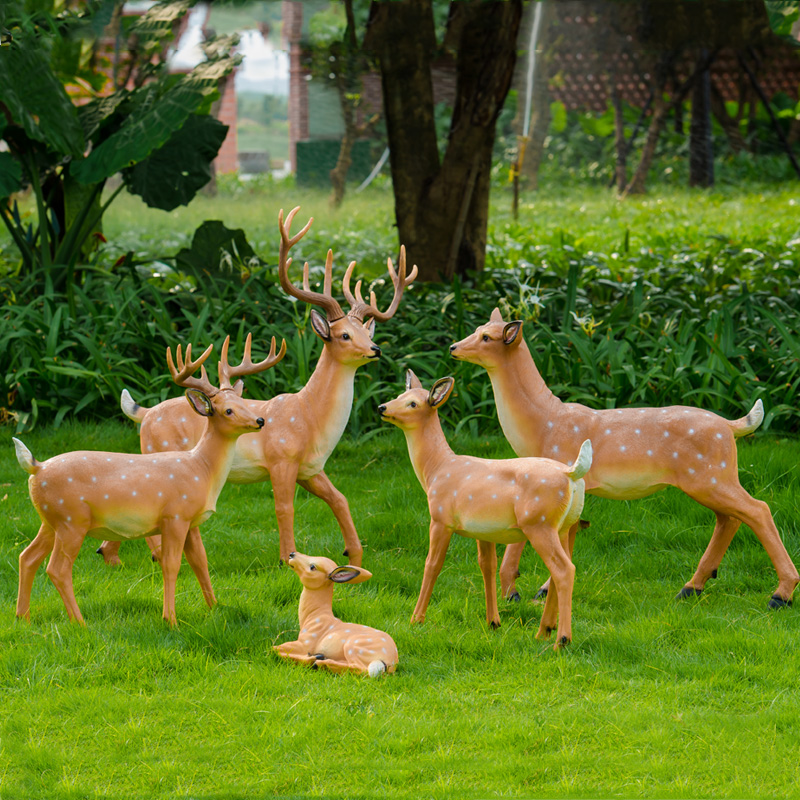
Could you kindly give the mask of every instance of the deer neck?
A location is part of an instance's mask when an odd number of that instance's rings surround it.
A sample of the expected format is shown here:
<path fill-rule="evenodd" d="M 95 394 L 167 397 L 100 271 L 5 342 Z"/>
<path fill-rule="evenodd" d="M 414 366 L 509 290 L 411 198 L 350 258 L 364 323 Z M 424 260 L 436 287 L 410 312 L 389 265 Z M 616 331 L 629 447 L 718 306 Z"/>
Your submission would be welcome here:
<path fill-rule="evenodd" d="M 305 401 L 314 411 L 314 418 L 322 429 L 338 432 L 336 442 L 344 431 L 351 413 L 354 394 L 354 377 L 358 366 L 344 365 L 331 357 L 327 348 L 323 348 L 320 358 L 309 380 L 300 393 Z"/>
<path fill-rule="evenodd" d="M 433 414 L 424 424 L 417 428 L 404 431 L 406 438 L 409 454 L 415 473 L 422 486 L 427 492 L 431 486 L 434 478 L 446 462 L 453 458 L 454 454 L 445 437 L 437 414 Z"/>
<path fill-rule="evenodd" d="M 226 481 L 234 459 L 236 442 L 238 437 L 224 435 L 209 421 L 205 433 L 195 447 L 189 452 L 188 457 L 204 468 L 209 478 L 208 500 L 210 505 L 214 505 Z"/>
<path fill-rule="evenodd" d="M 523 341 L 508 354 L 508 358 L 500 365 L 486 368 L 492 384 L 499 420 L 505 436 L 518 456 L 540 456 L 539 443 L 543 437 L 548 422 L 558 415 L 563 404 L 548 388 L 538 370 L 526 343 Z"/>
<path fill-rule="evenodd" d="M 332 613 L 332 604 L 334 584 L 330 583 L 320 588 L 311 590 L 304 587 L 302 591 L 299 603 L 298 617 L 301 628 L 307 628 L 318 619 L 323 620 L 335 619 Z"/>

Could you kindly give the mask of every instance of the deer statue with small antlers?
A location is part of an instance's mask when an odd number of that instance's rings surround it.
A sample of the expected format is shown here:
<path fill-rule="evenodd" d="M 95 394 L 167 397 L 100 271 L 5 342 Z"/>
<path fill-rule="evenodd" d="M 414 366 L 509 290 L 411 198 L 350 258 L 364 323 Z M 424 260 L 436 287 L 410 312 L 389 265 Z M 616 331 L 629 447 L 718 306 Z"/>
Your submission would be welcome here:
<path fill-rule="evenodd" d="M 579 520 L 584 498 L 584 476 L 592 462 L 592 445 L 588 439 L 574 449 L 576 459 L 573 467 L 548 458 L 524 458 L 493 460 L 455 454 L 448 445 L 440 424 L 438 410 L 447 400 L 454 387 L 454 378 L 439 379 L 428 392 L 423 388 L 419 380 L 409 369 L 404 394 L 378 408 L 381 418 L 404 431 L 414 472 L 427 495 L 430 514 L 430 547 L 419 597 L 411 622 L 423 622 L 434 585 L 442 567 L 452 535 L 456 533 L 477 540 L 478 559 L 484 583 L 487 621 L 493 628 L 500 625 L 497 603 L 496 578 L 497 567 L 496 543 L 530 542 L 550 572 L 556 591 L 548 593 L 537 637 L 546 639 L 557 626 L 556 648 L 571 642 L 571 607 L 575 569 L 567 552 L 569 529 Z"/>
<path fill-rule="evenodd" d="M 716 514 L 716 528 L 691 580 L 681 589 L 677 599 L 700 594 L 709 578 L 716 577 L 718 566 L 742 521 L 754 531 L 777 571 L 779 584 L 768 605 L 773 609 L 789 605 L 800 577 L 783 544 L 767 504 L 752 497 L 739 483 L 735 439 L 755 431 L 764 416 L 760 399 L 746 416 L 732 422 L 704 409 L 682 406 L 594 410 L 577 403 L 563 403 L 547 388 L 522 337 L 522 321 L 505 322 L 496 308 L 487 323 L 478 327 L 472 335 L 450 346 L 451 357 L 485 367 L 492 383 L 500 423 L 506 438 L 518 456 L 543 456 L 564 460 L 586 436 L 592 439 L 595 457 L 585 479 L 587 493 L 620 500 L 639 499 L 668 486 L 675 486 Z M 514 583 L 524 543 L 507 548 L 500 571 L 504 597 L 518 599 Z M 570 553 L 574 542 L 576 526 L 570 532 Z"/>
<path fill-rule="evenodd" d="M 73 565 L 85 537 L 125 540 L 140 538 L 158 531 L 161 535 L 163 584 L 163 617 L 172 625 L 178 624 L 175 609 L 175 586 L 183 552 L 194 571 L 209 607 L 216 602 L 211 585 L 206 555 L 197 527 L 215 511 L 217 499 L 232 464 L 237 437 L 261 429 L 265 420 L 248 406 L 231 387 L 231 377 L 267 369 L 278 363 L 285 353 L 285 342 L 276 355 L 274 336 L 268 358 L 255 365 L 249 359 L 249 338 L 244 361 L 237 369 L 227 366 L 227 339 L 219 369 L 219 390 L 210 383 L 203 365 L 212 351 L 213 344 L 194 362 L 191 358 L 191 345 L 187 345 L 185 362 L 179 344 L 174 364 L 169 348 L 166 359 L 174 382 L 186 389 L 186 403 L 208 423 L 202 437 L 191 451 L 135 454 L 75 450 L 39 463 L 21 441 L 14 439 L 18 461 L 29 475 L 29 493 L 42 523 L 37 536 L 20 556 L 19 587 L 16 616 L 29 620 L 30 598 L 34 574 L 49 553 L 47 573 L 61 596 L 70 619 L 83 624 L 83 618 L 75 598 L 72 577 Z M 202 377 L 193 377 L 199 366 Z"/>
<path fill-rule="evenodd" d="M 267 421 L 260 433 L 243 436 L 237 443 L 236 454 L 228 480 L 234 483 L 272 482 L 280 542 L 280 559 L 285 562 L 294 550 L 294 499 L 296 483 L 326 502 L 333 512 L 341 529 L 349 563 L 360 566 L 363 551 L 347 501 L 324 472 L 325 464 L 344 431 L 353 405 L 355 372 L 360 366 L 381 357 L 381 349 L 372 342 L 375 322 L 387 321 L 395 315 L 405 291 L 418 274 L 416 265 L 407 276 L 405 249 L 401 247 L 398 271 L 394 269 L 391 259 L 386 262 L 395 293 L 386 311 L 379 311 L 374 292 L 368 304 L 362 297 L 360 280 L 352 294 L 349 284 L 356 262 L 350 262 L 343 280 L 343 293 L 351 308 L 346 315 L 332 293 L 332 250 L 327 253 L 322 293 L 309 289 L 308 264 L 304 267 L 302 290 L 289 280 L 290 249 L 309 231 L 313 218 L 295 235 L 288 233 L 299 207 L 289 212 L 284 225 L 283 210 L 279 215 L 280 238 L 279 269 L 280 284 L 289 295 L 312 305 L 310 325 L 323 342 L 322 354 L 306 386 L 295 394 L 281 394 L 267 401 L 245 400 L 248 407 Z M 167 400 L 149 409 L 137 405 L 126 391 L 122 393 L 122 409 L 133 421 L 141 422 L 140 439 L 142 452 L 147 453 L 167 449 L 190 449 L 202 435 L 204 422 L 185 415 L 180 399 Z M 108 563 L 118 561 L 118 543 L 105 542 L 100 551 Z"/>
<path fill-rule="evenodd" d="M 278 645 L 273 648 L 280 656 L 312 667 L 326 669 L 336 673 L 347 672 L 367 673 L 371 678 L 396 671 L 398 654 L 394 641 L 385 632 L 362 625 L 347 623 L 334 616 L 332 610 L 333 591 L 336 583 L 361 583 L 372 577 L 370 572 L 358 566 L 338 566 L 329 558 L 311 557 L 298 553 L 290 553 L 288 563 L 303 585 L 299 606 L 300 635 L 297 640 Z"/>

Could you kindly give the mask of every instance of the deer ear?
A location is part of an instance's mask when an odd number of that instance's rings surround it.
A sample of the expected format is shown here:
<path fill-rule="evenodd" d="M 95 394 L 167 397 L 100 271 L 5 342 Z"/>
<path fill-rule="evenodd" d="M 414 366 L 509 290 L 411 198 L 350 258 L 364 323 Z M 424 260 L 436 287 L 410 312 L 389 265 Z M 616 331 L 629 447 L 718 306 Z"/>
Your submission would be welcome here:
<path fill-rule="evenodd" d="M 423 388 L 421 382 L 412 370 L 408 369 L 406 373 L 406 378 L 405 385 L 406 391 L 416 388 Z"/>
<path fill-rule="evenodd" d="M 431 407 L 436 408 L 444 404 L 450 395 L 454 387 L 455 382 L 453 377 L 448 377 L 437 380 L 429 392 L 428 402 Z"/>
<path fill-rule="evenodd" d="M 238 379 L 233 386 L 233 390 L 239 397 L 243 396 L 244 386 L 244 382 L 242 379 Z"/>
<path fill-rule="evenodd" d="M 190 388 L 185 391 L 186 396 L 195 412 L 204 417 L 210 417 L 214 415 L 214 409 L 210 399 L 206 394 L 199 390 Z"/>
<path fill-rule="evenodd" d="M 314 331 L 323 341 L 327 342 L 331 341 L 330 324 L 323 314 L 315 308 L 311 308 L 311 324 Z"/>
<path fill-rule="evenodd" d="M 328 579 L 336 583 L 359 583 L 367 580 L 373 576 L 369 571 L 359 567 L 350 565 L 348 566 L 341 566 L 337 567 L 328 574 Z"/>
<path fill-rule="evenodd" d="M 371 340 L 374 336 L 376 325 L 374 318 L 370 318 L 364 322 L 363 326 L 367 333 Z"/>
<path fill-rule="evenodd" d="M 503 322 L 502 316 L 499 308 L 495 307 L 492 312 L 490 316 L 490 322 Z"/>
<path fill-rule="evenodd" d="M 504 344 L 509 345 L 513 344 L 517 339 L 523 325 L 522 321 L 513 321 L 506 325 L 503 331 L 503 340 Z"/>

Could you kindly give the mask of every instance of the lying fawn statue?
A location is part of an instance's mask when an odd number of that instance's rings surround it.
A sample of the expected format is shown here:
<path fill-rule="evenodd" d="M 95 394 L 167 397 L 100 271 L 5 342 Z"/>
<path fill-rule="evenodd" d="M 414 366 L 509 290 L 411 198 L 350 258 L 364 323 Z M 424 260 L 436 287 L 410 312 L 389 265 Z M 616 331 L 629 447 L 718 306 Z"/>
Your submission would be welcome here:
<path fill-rule="evenodd" d="M 370 572 L 354 565 L 338 566 L 330 558 L 314 558 L 298 553 L 290 553 L 287 562 L 303 584 L 299 607 L 300 634 L 298 640 L 279 645 L 272 648 L 281 656 L 313 667 L 326 669 L 336 673 L 348 671 L 365 673 L 372 677 L 394 672 L 398 662 L 398 651 L 389 634 L 366 626 L 343 622 L 332 614 L 333 587 L 338 583 L 361 583 L 372 577 Z"/>
<path fill-rule="evenodd" d="M 566 459 L 587 436 L 592 440 L 594 456 L 591 468 L 585 477 L 586 492 L 603 497 L 626 500 L 642 498 L 671 484 L 716 513 L 716 528 L 692 579 L 681 590 L 677 598 L 700 594 L 709 578 L 715 577 L 722 558 L 742 521 L 752 528 L 767 552 L 777 572 L 780 584 L 768 603 L 771 609 L 789 605 L 800 577 L 783 544 L 767 504 L 752 497 L 739 483 L 735 439 L 753 432 L 762 422 L 763 408 L 760 399 L 746 416 L 733 422 L 699 408 L 683 406 L 594 410 L 578 403 L 563 403 L 548 389 L 522 336 L 522 321 L 505 322 L 496 308 L 487 324 L 479 326 L 473 334 L 449 347 L 452 357 L 485 367 L 492 383 L 500 424 L 510 445 L 519 456 L 544 456 L 559 460 Z M 524 543 L 508 547 L 500 570 L 503 597 L 518 597 L 514 584 Z M 570 532 L 570 554 L 577 526 Z"/>
<path fill-rule="evenodd" d="M 38 534 L 19 557 L 19 587 L 16 616 L 28 619 L 33 577 L 49 553 L 47 573 L 61 596 L 71 621 L 84 622 L 74 594 L 72 576 L 73 565 L 85 537 L 110 538 L 120 541 L 144 537 L 159 531 L 162 538 L 163 618 L 176 625 L 175 586 L 183 552 L 194 571 L 209 607 L 215 603 L 205 550 L 197 527 L 215 511 L 216 501 L 232 464 L 237 437 L 262 428 L 265 420 L 248 407 L 225 379 L 225 367 L 220 365 L 220 389 L 210 384 L 203 364 L 212 351 L 212 345 L 195 361 L 191 361 L 191 345 L 187 346 L 185 364 L 179 344 L 175 366 L 169 348 L 166 359 L 174 381 L 186 389 L 185 410 L 191 409 L 209 422 L 201 439 L 191 451 L 136 454 L 89 451 L 69 452 L 39 463 L 20 440 L 14 439 L 18 461 L 29 476 L 30 497 L 42 522 Z M 274 337 L 268 359 L 250 367 L 252 371 L 270 368 L 279 362 L 285 353 L 285 342 L 276 356 Z M 201 378 L 191 377 L 201 367 Z"/>
<path fill-rule="evenodd" d="M 295 394 L 282 394 L 267 400 L 245 400 L 249 408 L 267 421 L 261 431 L 238 441 L 234 463 L 228 479 L 233 483 L 272 482 L 280 542 L 280 557 L 284 562 L 294 550 L 294 498 L 297 484 L 326 502 L 333 512 L 342 532 L 346 555 L 352 564 L 360 565 L 363 551 L 346 498 L 332 483 L 323 469 L 349 421 L 353 403 L 355 373 L 359 367 L 379 358 L 382 350 L 372 341 L 376 321 L 385 322 L 395 315 L 404 292 L 417 275 L 415 266 L 407 277 L 405 252 L 402 247 L 397 272 L 388 258 L 387 267 L 395 293 L 386 311 L 380 311 L 373 293 L 368 304 L 363 300 L 359 281 L 352 294 L 349 282 L 356 263 L 351 262 L 343 278 L 343 293 L 351 307 L 346 315 L 332 293 L 332 251 L 328 250 L 322 292 L 310 291 L 307 262 L 304 269 L 302 290 L 290 282 L 288 271 L 292 262 L 288 251 L 309 231 L 312 219 L 293 237 L 288 233 L 298 208 L 291 210 L 284 225 L 283 210 L 279 215 L 280 236 L 279 271 L 281 285 L 289 295 L 312 305 L 311 326 L 323 343 L 322 354 L 306 386 Z M 141 425 L 140 436 L 142 453 L 192 448 L 203 433 L 205 421 L 185 415 L 182 399 L 169 399 L 149 409 L 137 405 L 126 391 L 122 395 L 123 412 Z M 106 542 L 100 549 L 107 563 L 118 563 L 118 543 Z M 157 541 L 151 541 L 151 549 L 157 552 Z"/>
<path fill-rule="evenodd" d="M 547 638 L 558 622 L 556 648 L 571 641 L 571 606 L 575 569 L 567 552 L 569 529 L 579 521 L 584 499 L 584 476 L 592 463 L 592 446 L 588 439 L 574 449 L 577 459 L 572 467 L 548 458 L 522 458 L 493 460 L 455 454 L 446 442 L 437 411 L 447 400 L 454 387 L 454 379 L 450 377 L 439 379 L 428 392 L 424 388 L 411 370 L 407 372 L 406 391 L 394 400 L 379 406 L 380 417 L 404 431 L 414 472 L 427 495 L 430 514 L 430 547 L 419 597 L 411 622 L 423 622 L 434 584 L 441 570 L 453 533 L 477 539 L 478 559 L 484 582 L 487 622 L 494 627 L 499 627 L 496 585 L 496 543 L 530 542 L 550 572 L 556 591 L 548 593 L 537 637 Z"/>

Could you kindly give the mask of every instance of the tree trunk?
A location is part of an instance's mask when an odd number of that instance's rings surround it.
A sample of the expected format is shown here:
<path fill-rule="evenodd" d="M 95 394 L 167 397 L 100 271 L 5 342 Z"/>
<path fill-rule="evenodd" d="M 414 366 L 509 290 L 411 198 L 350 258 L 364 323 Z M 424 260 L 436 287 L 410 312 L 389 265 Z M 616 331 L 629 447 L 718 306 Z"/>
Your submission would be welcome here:
<path fill-rule="evenodd" d="M 616 152 L 615 175 L 615 182 L 619 195 L 624 192 L 627 181 L 627 158 L 628 144 L 625 137 L 622 101 L 617 83 L 617 74 L 614 70 L 609 78 L 609 88 L 612 106 L 614 111 L 615 129 L 615 148 Z"/>
<path fill-rule="evenodd" d="M 484 2 L 472 0 L 452 4 L 450 24 L 458 31 L 456 94 L 447 148 L 440 164 L 436 140 L 431 69 L 435 40 L 431 0 L 397 0 L 371 3 L 369 39 L 380 65 L 395 201 L 395 211 L 400 240 L 406 246 L 410 260 L 418 265 L 420 280 L 436 281 L 484 268 L 492 148 L 494 143 L 496 121 L 511 84 L 521 12 L 521 0 Z"/>
<path fill-rule="evenodd" d="M 708 66 L 697 75 L 692 92 L 691 121 L 690 127 L 689 180 L 690 187 L 698 186 L 708 188 L 714 185 L 714 166 L 711 122 L 710 71 Z M 708 52 L 702 49 L 698 54 L 698 63 L 708 61 Z"/>
<path fill-rule="evenodd" d="M 741 118 L 743 104 L 740 100 L 739 117 L 734 117 L 729 114 L 723 96 L 718 88 L 712 78 L 710 86 L 710 91 L 711 111 L 714 116 L 726 134 L 729 144 L 733 152 L 737 154 L 746 149 L 745 142 L 741 132 L 739 123 Z"/>

